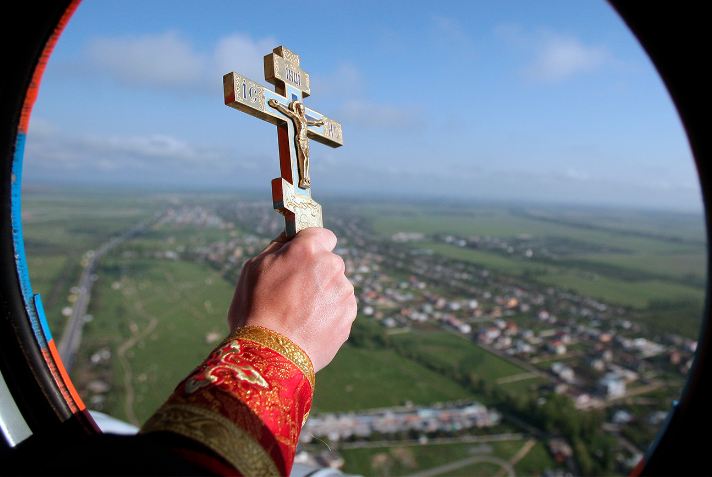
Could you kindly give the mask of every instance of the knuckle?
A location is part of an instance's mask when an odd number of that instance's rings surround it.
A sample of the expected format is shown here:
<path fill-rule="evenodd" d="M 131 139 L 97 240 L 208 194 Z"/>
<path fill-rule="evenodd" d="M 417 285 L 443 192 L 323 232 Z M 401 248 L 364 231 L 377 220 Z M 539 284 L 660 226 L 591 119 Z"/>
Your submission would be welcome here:
<path fill-rule="evenodd" d="M 353 321 L 346 321 L 348 322 L 344 323 L 343 330 L 343 342 L 347 341 L 350 335 L 352 328 Z"/>
<path fill-rule="evenodd" d="M 312 231 L 309 235 L 315 242 L 316 246 L 330 250 L 334 248 L 337 242 L 336 236 L 331 230 L 324 228 L 315 228 L 311 229 L 306 229 Z"/>
<path fill-rule="evenodd" d="M 296 240 L 290 244 L 290 252 L 301 257 L 314 255 L 314 248 L 310 244 L 308 240 Z"/>
<path fill-rule="evenodd" d="M 353 292 L 353 288 L 349 289 L 347 287 L 344 291 L 344 296 L 341 303 L 343 308 L 342 309 L 346 315 L 348 315 L 352 322 L 357 313 L 357 300 Z"/>
<path fill-rule="evenodd" d="M 278 258 L 274 255 L 268 255 L 260 257 L 259 262 L 259 267 L 262 269 L 266 269 L 270 267 L 277 259 Z"/>
<path fill-rule="evenodd" d="M 346 283 L 344 287 L 345 288 L 345 292 L 350 300 L 356 301 L 355 292 L 354 286 L 353 285 L 350 281 L 346 280 Z"/>
<path fill-rule="evenodd" d="M 259 255 L 258 256 L 252 257 L 250 260 L 250 268 L 254 270 L 259 270 L 263 268 L 265 259 L 265 256 Z"/>
<path fill-rule="evenodd" d="M 322 232 L 325 239 L 335 243 L 337 242 L 337 238 L 334 232 L 329 229 L 325 228 L 321 228 Z"/>
<path fill-rule="evenodd" d="M 336 273 L 340 275 L 345 273 L 345 262 L 341 256 L 332 253 L 331 255 L 334 269 Z"/>

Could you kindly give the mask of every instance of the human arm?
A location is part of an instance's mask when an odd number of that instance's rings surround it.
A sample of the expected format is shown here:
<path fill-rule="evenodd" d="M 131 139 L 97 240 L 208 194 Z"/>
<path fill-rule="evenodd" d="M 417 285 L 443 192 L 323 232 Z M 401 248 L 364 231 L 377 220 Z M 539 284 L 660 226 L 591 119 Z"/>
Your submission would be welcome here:
<path fill-rule="evenodd" d="M 320 119 L 312 121 L 307 121 L 307 124 L 310 126 L 323 126 L 325 123 L 325 119 L 323 118 L 321 119 Z"/>
<path fill-rule="evenodd" d="M 276 100 L 275 99 L 271 99 L 269 100 L 268 101 L 268 105 L 273 108 L 278 110 L 280 112 L 290 118 L 293 119 L 297 118 L 297 115 L 292 111 L 288 108 L 285 107 Z"/>
<path fill-rule="evenodd" d="M 142 432 L 172 432 L 196 441 L 210 449 L 245 475 L 287 475 L 291 467 L 300 430 L 309 412 L 314 389 L 314 373 L 328 364 L 348 337 L 356 312 L 356 301 L 352 286 L 345 276 L 343 260 L 332 252 L 337 242 L 334 234 L 323 228 L 309 228 L 300 232 L 290 241 L 275 240 L 262 253 L 248 261 L 243 268 L 228 316 L 230 335 L 195 371 L 178 386 L 171 397 L 143 427 Z"/>

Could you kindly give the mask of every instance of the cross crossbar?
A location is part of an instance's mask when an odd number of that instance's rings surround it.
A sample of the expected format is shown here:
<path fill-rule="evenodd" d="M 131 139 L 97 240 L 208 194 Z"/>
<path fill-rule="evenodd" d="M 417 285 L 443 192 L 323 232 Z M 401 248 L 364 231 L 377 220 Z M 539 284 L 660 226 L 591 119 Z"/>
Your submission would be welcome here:
<path fill-rule="evenodd" d="M 299 56 L 280 45 L 264 58 L 265 80 L 275 85 L 275 92 L 235 72 L 225 73 L 223 80 L 225 104 L 246 113 L 276 125 L 278 132 L 281 177 L 272 180 L 273 206 L 285 219 L 285 231 L 288 238 L 305 228 L 322 226 L 321 206 L 311 198 L 311 179 L 309 173 L 309 138 L 331 147 L 343 146 L 343 133 L 341 124 L 304 105 L 301 100 L 311 94 L 310 75 L 301 69 Z"/>

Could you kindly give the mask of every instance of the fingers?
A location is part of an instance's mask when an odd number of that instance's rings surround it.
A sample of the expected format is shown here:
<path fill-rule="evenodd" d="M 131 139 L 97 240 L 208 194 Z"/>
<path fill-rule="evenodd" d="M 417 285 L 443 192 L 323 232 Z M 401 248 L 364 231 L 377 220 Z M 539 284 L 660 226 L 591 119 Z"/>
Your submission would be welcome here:
<path fill-rule="evenodd" d="M 268 244 L 259 255 L 269 254 L 275 252 L 287 243 L 286 234 L 283 232 L 279 235 Z"/>
<path fill-rule="evenodd" d="M 336 276 L 343 276 L 345 279 L 345 268 L 346 270 L 345 262 L 341 256 L 331 253 L 328 258 L 330 267 L 334 272 Z"/>
<path fill-rule="evenodd" d="M 330 252 L 336 247 L 337 239 L 334 233 L 328 229 L 320 227 L 310 227 L 299 232 L 292 240 L 293 243 L 304 242 L 311 244 L 315 249 L 322 250 L 326 250 Z"/>
<path fill-rule="evenodd" d="M 285 232 L 282 232 L 274 239 L 270 242 L 272 243 L 276 242 L 281 243 L 286 243 L 288 240 Z"/>
<path fill-rule="evenodd" d="M 349 323 L 353 323 L 357 316 L 358 310 L 358 303 L 356 298 L 353 292 L 353 287 L 351 287 L 351 292 L 346 294 L 344 299 L 345 303 L 345 315 Z"/>

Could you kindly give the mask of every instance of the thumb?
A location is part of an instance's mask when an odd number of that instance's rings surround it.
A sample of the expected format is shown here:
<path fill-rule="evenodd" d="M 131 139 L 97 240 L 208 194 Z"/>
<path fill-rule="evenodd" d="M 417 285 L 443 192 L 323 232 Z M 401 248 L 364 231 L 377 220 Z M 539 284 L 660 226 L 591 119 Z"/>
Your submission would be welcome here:
<path fill-rule="evenodd" d="M 311 245 L 314 249 L 325 249 L 330 252 L 333 251 L 337 243 L 337 237 L 331 230 L 321 227 L 310 227 L 299 231 L 292 240 L 294 242 L 301 241 L 305 241 Z"/>

